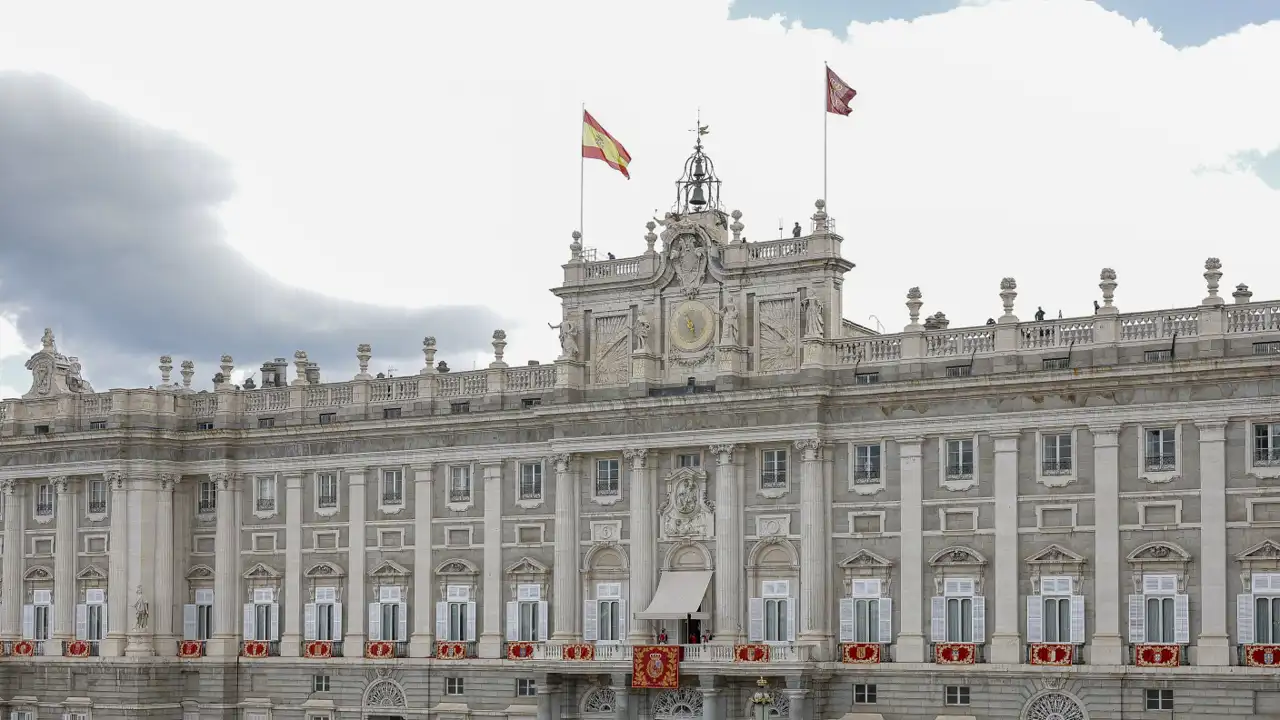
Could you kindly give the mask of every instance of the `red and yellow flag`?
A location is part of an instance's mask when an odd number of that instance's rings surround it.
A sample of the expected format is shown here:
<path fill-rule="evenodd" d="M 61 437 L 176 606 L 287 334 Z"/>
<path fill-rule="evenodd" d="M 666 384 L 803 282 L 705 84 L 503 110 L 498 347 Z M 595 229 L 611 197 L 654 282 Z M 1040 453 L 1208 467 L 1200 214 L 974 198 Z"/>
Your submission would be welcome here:
<path fill-rule="evenodd" d="M 584 158 L 600 159 L 629 179 L 628 167 L 631 157 L 621 143 L 606 131 L 600 125 L 589 113 L 584 110 L 583 115 L 583 141 L 582 154 Z"/>

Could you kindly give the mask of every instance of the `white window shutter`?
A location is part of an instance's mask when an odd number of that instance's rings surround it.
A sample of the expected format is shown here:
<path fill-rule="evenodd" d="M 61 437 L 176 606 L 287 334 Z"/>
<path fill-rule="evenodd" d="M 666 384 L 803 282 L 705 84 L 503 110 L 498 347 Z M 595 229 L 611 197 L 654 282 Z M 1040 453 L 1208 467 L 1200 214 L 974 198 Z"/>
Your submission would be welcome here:
<path fill-rule="evenodd" d="M 476 639 L 476 617 L 477 603 L 473 601 L 469 601 L 466 605 L 466 642 L 474 642 Z"/>
<path fill-rule="evenodd" d="M 839 638 L 840 642 L 855 642 L 855 600 L 851 598 L 841 598 L 839 602 Z"/>
<path fill-rule="evenodd" d="M 973 596 L 972 601 L 972 642 L 979 644 L 984 644 L 986 639 L 985 618 L 985 598 L 982 596 Z"/>
<path fill-rule="evenodd" d="M 272 641 L 277 641 L 280 639 L 279 634 L 280 629 L 279 616 L 279 603 L 271 603 L 269 611 L 269 618 L 270 626 L 268 638 Z"/>
<path fill-rule="evenodd" d="M 23 606 L 22 611 L 22 638 L 29 640 L 34 639 L 35 627 L 35 606 L 28 604 Z"/>
<path fill-rule="evenodd" d="M 83 640 L 87 639 L 88 620 L 87 615 L 88 606 L 85 604 L 77 604 L 75 607 L 75 638 L 79 640 Z"/>
<path fill-rule="evenodd" d="M 404 642 L 408 640 L 408 617 L 407 602 L 402 601 L 398 603 L 398 616 L 397 621 L 396 636 L 395 640 L 399 642 Z"/>
<path fill-rule="evenodd" d="M 1143 594 L 1158 594 L 1161 590 L 1161 576 L 1152 574 L 1144 574 L 1142 578 L 1143 584 Z"/>
<path fill-rule="evenodd" d="M 749 611 L 748 634 L 749 642 L 762 642 L 764 639 L 764 598 L 750 598 L 748 605 Z"/>
<path fill-rule="evenodd" d="M 1129 595 L 1129 644 L 1140 644 L 1146 642 L 1145 621 L 1145 597 L 1141 595 Z"/>
<path fill-rule="evenodd" d="M 198 606 L 194 604 L 184 604 L 183 609 L 183 640 L 196 640 L 198 633 Z"/>
<path fill-rule="evenodd" d="M 798 602 L 796 598 L 787 598 L 786 603 L 787 628 L 786 637 L 787 642 L 794 642 L 796 638 L 797 622 L 797 608 Z"/>
<path fill-rule="evenodd" d="M 335 641 L 341 641 L 343 638 L 343 607 L 342 603 L 334 602 L 332 609 L 333 631 L 332 636 Z"/>
<path fill-rule="evenodd" d="M 598 609 L 596 600 L 585 600 L 583 607 L 583 640 L 586 642 L 595 642 L 598 637 Z M 561 627 L 561 631 L 565 630 Z"/>
<path fill-rule="evenodd" d="M 1251 644 L 1255 642 L 1254 603 L 1254 598 L 1252 594 L 1239 594 L 1237 598 L 1236 618 L 1237 622 L 1237 642 L 1241 645 Z"/>
<path fill-rule="evenodd" d="M 378 641 L 382 640 L 381 616 L 381 604 L 376 602 L 368 604 L 368 620 L 367 639 L 370 641 Z"/>
<path fill-rule="evenodd" d="M 248 640 L 255 639 L 255 609 L 253 603 L 245 603 L 243 607 L 243 639 Z"/>
<path fill-rule="evenodd" d="M 1044 643 L 1044 632 L 1043 613 L 1044 605 L 1043 597 L 1039 595 L 1031 595 L 1026 598 L 1026 638 L 1028 643 Z"/>
<path fill-rule="evenodd" d="M 515 642 L 519 640 L 519 603 L 516 601 L 510 601 L 506 603 L 506 640 L 509 642 Z"/>
<path fill-rule="evenodd" d="M 436 640 L 443 641 L 449 640 L 449 603 L 446 601 L 440 601 L 436 603 Z"/>
<path fill-rule="evenodd" d="M 883 597 L 878 600 L 878 621 L 879 626 L 878 630 L 880 643 L 888 643 L 892 642 L 893 633 L 892 612 L 892 599 L 887 597 Z"/>
<path fill-rule="evenodd" d="M 618 641 L 625 644 L 626 640 L 627 626 L 627 602 L 624 600 L 619 600 L 617 606 L 617 623 Z"/>
<path fill-rule="evenodd" d="M 304 606 L 304 639 L 309 641 L 317 638 L 317 605 L 314 603 L 306 603 Z"/>
<path fill-rule="evenodd" d="M 101 607 L 101 632 L 104 638 L 109 629 L 109 608 L 107 603 L 103 603 Z"/>
<path fill-rule="evenodd" d="M 1190 640 L 1189 596 L 1184 594 L 1174 595 L 1174 642 L 1177 644 L 1189 644 Z"/>
<path fill-rule="evenodd" d="M 549 639 L 548 628 L 549 604 L 547 601 L 539 601 L 537 605 L 538 619 L 538 629 L 537 640 L 541 641 L 545 641 Z"/>
<path fill-rule="evenodd" d="M 931 599 L 931 642 L 945 642 L 947 637 L 946 626 L 946 598 L 936 596 Z"/>
<path fill-rule="evenodd" d="M 1085 631 L 1085 598 L 1081 595 L 1072 595 L 1070 598 L 1070 642 L 1073 644 L 1085 644 L 1086 640 Z"/>

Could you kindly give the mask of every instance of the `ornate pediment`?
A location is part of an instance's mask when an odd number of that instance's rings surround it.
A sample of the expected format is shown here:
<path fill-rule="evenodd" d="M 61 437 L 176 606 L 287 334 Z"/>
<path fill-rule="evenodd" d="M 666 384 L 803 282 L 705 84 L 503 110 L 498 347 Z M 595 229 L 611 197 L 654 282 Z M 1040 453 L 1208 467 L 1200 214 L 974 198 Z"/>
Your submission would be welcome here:
<path fill-rule="evenodd" d="M 340 578 L 345 576 L 344 570 L 336 564 L 329 562 L 321 562 L 312 566 L 304 572 L 304 576 L 310 578 Z"/>
<path fill-rule="evenodd" d="M 880 579 L 882 594 L 889 595 L 892 579 L 892 571 L 893 563 L 887 559 L 866 549 L 862 549 L 849 557 L 839 562 L 838 566 L 843 572 L 844 596 L 852 595 L 855 580 Z"/>
<path fill-rule="evenodd" d="M 198 580 L 213 579 L 215 574 L 213 569 L 206 565 L 198 564 L 191 567 L 186 574 L 187 580 Z"/>
<path fill-rule="evenodd" d="M 1025 559 L 1026 563 L 1032 565 L 1047 565 L 1082 564 L 1086 562 L 1085 558 L 1057 544 L 1051 544 Z"/>
<path fill-rule="evenodd" d="M 707 474 L 703 469 L 683 467 L 675 470 L 666 477 L 666 498 L 659 510 L 662 539 L 666 540 L 714 537 L 714 504 L 706 498 Z"/>
<path fill-rule="evenodd" d="M 1184 563 L 1191 561 L 1191 555 L 1175 544 L 1163 541 L 1156 541 L 1142 545 L 1129 554 L 1126 559 L 1132 563 Z"/>
<path fill-rule="evenodd" d="M 53 573 L 51 569 L 46 566 L 34 566 L 28 569 L 23 576 L 24 580 L 31 581 L 44 581 L 53 579 Z"/>
<path fill-rule="evenodd" d="M 505 569 L 505 574 L 509 576 L 534 575 L 542 576 L 550 573 L 550 568 L 532 558 L 527 557 L 523 557 L 516 562 Z"/>
<path fill-rule="evenodd" d="M 987 560 L 981 554 L 972 549 L 959 546 L 952 546 L 935 553 L 930 559 L 929 564 L 936 567 L 957 566 L 986 566 Z"/>
<path fill-rule="evenodd" d="M 80 581 L 106 581 L 108 578 L 107 573 L 95 565 L 88 565 L 77 574 L 76 579 Z"/>
<path fill-rule="evenodd" d="M 368 572 L 369 577 L 382 578 L 402 578 L 407 577 L 410 573 L 407 569 L 391 560 L 387 559 L 377 565 Z"/>
<path fill-rule="evenodd" d="M 1280 544 L 1267 538 L 1243 551 L 1235 556 L 1238 561 L 1246 563 L 1265 562 L 1280 562 Z"/>
<path fill-rule="evenodd" d="M 273 568 L 263 563 L 257 563 L 243 573 L 243 578 L 250 580 L 257 580 L 278 579 L 281 574 Z"/>
<path fill-rule="evenodd" d="M 853 555 L 839 562 L 838 566 L 843 569 L 861 569 L 865 568 L 876 569 L 884 569 L 893 567 L 893 563 L 885 558 L 877 554 L 865 549 L 861 549 Z"/>
<path fill-rule="evenodd" d="M 435 574 L 446 576 L 462 576 L 460 575 L 474 576 L 479 574 L 479 568 L 469 561 L 462 558 L 455 558 L 444 561 L 435 568 Z"/>

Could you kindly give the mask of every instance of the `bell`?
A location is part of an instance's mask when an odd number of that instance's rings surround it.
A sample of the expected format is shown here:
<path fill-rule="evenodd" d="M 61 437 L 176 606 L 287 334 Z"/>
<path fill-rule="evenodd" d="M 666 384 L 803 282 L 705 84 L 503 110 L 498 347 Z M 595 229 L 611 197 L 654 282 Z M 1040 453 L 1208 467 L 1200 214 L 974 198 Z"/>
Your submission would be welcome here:
<path fill-rule="evenodd" d="M 701 185 L 695 185 L 689 199 L 689 205 L 700 207 L 706 205 L 706 199 Z"/>
<path fill-rule="evenodd" d="M 700 157 L 695 160 L 693 175 L 696 178 L 700 178 L 705 177 L 706 174 L 703 159 Z"/>

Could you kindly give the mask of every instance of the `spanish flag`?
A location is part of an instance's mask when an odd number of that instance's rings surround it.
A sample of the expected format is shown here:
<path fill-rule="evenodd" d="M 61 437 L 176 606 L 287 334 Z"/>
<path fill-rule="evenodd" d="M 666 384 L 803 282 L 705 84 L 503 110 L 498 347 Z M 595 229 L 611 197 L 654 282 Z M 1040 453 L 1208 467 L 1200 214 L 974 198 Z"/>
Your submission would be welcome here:
<path fill-rule="evenodd" d="M 632 159 L 622 144 L 606 131 L 601 126 L 589 113 L 583 110 L 583 138 L 582 157 L 587 158 L 600 159 L 629 179 L 628 164 Z"/>

